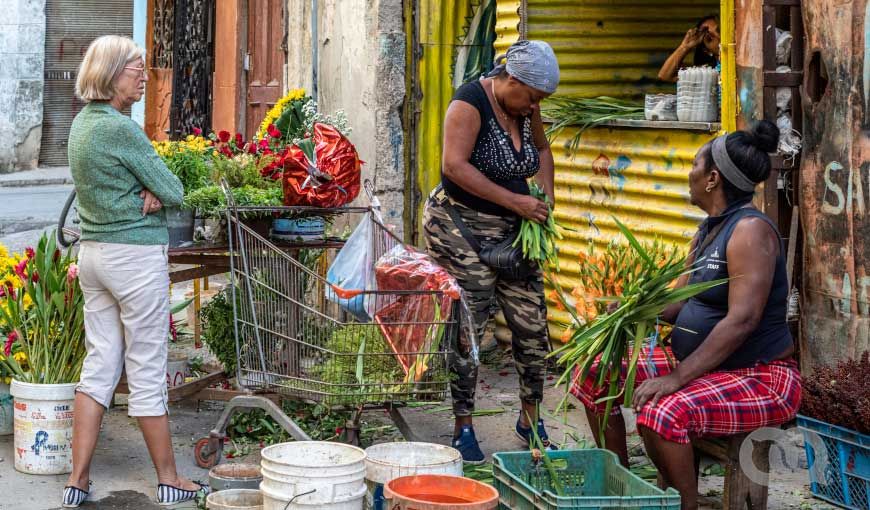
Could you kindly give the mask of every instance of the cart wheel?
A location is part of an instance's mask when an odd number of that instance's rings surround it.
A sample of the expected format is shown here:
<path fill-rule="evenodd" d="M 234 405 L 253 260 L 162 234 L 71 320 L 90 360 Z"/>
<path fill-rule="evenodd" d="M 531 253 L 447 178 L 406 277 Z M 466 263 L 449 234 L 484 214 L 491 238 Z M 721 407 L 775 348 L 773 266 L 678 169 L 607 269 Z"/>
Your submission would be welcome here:
<path fill-rule="evenodd" d="M 199 467 L 209 469 L 219 464 L 222 447 L 221 441 L 217 440 L 213 442 L 210 437 L 205 437 L 198 440 L 194 447 L 194 458 L 196 463 Z M 219 445 L 215 448 L 213 443 Z"/>

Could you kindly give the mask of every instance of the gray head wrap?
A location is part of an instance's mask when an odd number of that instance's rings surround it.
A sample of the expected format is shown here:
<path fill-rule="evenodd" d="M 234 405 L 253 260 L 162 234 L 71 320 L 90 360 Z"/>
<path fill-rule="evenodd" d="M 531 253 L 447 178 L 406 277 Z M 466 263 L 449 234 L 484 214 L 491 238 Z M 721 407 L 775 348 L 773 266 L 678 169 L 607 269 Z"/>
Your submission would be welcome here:
<path fill-rule="evenodd" d="M 742 191 L 749 193 L 754 191 L 756 184 L 749 179 L 733 162 L 727 152 L 726 145 L 726 141 L 727 135 L 722 135 L 714 140 L 711 148 L 713 160 L 723 177 L 737 188 Z"/>
<path fill-rule="evenodd" d="M 504 57 L 505 62 L 497 67 L 492 74 L 499 74 L 503 68 L 509 74 L 526 85 L 547 94 L 551 94 L 555 92 L 560 80 L 559 66 L 554 51 L 547 42 L 535 40 L 524 40 L 513 44 L 507 51 Z"/>

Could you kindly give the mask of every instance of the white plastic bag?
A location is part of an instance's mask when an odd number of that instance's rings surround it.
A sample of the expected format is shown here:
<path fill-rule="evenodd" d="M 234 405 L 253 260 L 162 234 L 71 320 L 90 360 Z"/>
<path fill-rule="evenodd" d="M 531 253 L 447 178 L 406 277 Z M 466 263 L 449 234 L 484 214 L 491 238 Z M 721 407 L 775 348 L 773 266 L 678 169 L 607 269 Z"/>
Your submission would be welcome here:
<path fill-rule="evenodd" d="M 371 322 L 373 297 L 360 292 L 376 290 L 374 274 L 374 263 L 372 250 L 374 245 L 374 230 L 371 218 L 372 212 L 368 212 L 347 240 L 328 269 L 327 278 L 326 298 L 334 302 L 363 322 Z"/>

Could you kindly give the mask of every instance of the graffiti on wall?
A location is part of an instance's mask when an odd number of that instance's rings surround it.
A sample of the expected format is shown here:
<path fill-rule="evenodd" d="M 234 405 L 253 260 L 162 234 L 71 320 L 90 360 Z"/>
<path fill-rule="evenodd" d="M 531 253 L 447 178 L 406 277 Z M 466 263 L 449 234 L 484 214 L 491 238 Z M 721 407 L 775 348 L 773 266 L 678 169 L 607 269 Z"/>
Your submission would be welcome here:
<path fill-rule="evenodd" d="M 866 203 L 864 187 L 866 178 L 868 187 L 867 193 L 870 197 L 870 179 L 866 175 L 870 169 L 870 163 L 865 162 L 857 170 L 851 165 L 847 167 L 837 161 L 832 161 L 825 166 L 823 175 L 825 187 L 821 202 L 821 212 L 832 217 L 844 217 L 862 220 L 866 212 Z M 835 274 L 827 273 L 825 279 L 826 291 L 832 301 L 833 308 L 849 318 L 856 312 L 862 317 L 870 317 L 870 279 L 864 265 L 855 261 L 856 266 L 854 276 L 848 271 L 844 272 L 842 279 L 835 277 Z M 854 309 L 853 303 L 857 305 Z"/>

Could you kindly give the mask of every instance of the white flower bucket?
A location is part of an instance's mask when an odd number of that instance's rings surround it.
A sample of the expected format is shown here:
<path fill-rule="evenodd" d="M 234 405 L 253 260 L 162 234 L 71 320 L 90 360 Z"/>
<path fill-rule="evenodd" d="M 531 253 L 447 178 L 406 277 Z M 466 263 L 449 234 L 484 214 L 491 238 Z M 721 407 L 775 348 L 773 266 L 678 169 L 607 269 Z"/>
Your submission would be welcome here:
<path fill-rule="evenodd" d="M 14 467 L 17 471 L 30 474 L 56 475 L 72 472 L 72 455 L 71 446 L 76 383 L 62 384 L 38 384 L 26 383 L 13 380 L 11 386 L 11 393 L 14 398 Z"/>
<path fill-rule="evenodd" d="M 189 373 L 189 364 L 188 357 L 186 354 L 178 352 L 171 352 L 168 357 L 166 378 L 167 382 L 167 387 L 171 388 L 179 386 L 185 383 L 185 379 Z"/>
<path fill-rule="evenodd" d="M 276 444 L 261 450 L 261 469 L 263 480 L 259 488 L 263 496 L 263 510 L 363 510 L 366 489 L 364 481 L 366 471 L 364 451 L 356 447 L 339 443 L 311 441 L 303 441 Z"/>
<path fill-rule="evenodd" d="M 13 433 L 13 399 L 10 393 L 10 385 L 0 381 L 0 436 L 5 436 Z"/>

